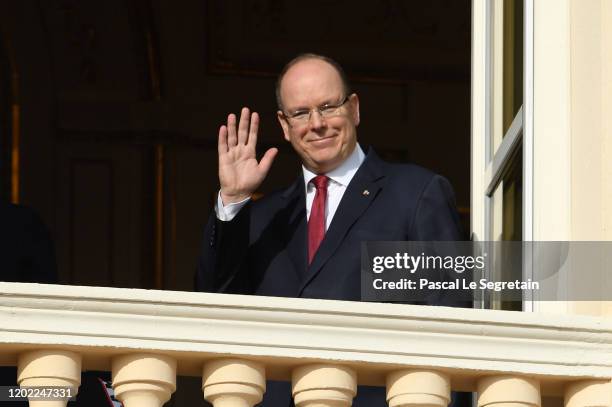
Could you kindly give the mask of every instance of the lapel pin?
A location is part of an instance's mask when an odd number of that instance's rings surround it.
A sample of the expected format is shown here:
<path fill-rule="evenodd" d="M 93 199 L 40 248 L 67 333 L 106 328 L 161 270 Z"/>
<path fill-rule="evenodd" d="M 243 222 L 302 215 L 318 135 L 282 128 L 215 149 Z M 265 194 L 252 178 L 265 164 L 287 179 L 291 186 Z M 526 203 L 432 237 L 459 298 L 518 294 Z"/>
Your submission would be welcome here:
<path fill-rule="evenodd" d="M 368 196 L 370 194 L 369 190 L 365 189 L 367 190 L 364 190 L 362 194 L 365 196 Z"/>

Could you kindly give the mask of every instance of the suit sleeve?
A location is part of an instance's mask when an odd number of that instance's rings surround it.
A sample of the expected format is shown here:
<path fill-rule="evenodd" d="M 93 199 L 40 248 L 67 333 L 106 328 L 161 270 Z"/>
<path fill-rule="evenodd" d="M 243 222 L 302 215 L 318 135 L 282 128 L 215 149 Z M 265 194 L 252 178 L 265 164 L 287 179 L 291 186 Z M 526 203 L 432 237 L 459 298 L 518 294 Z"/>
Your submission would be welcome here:
<path fill-rule="evenodd" d="M 58 278 L 57 265 L 56 261 L 54 244 L 49 231 L 46 226 L 40 218 L 33 214 L 26 227 L 29 229 L 29 235 L 31 252 L 29 254 L 29 260 L 22 263 L 22 271 L 23 281 L 45 283 L 58 283 Z"/>
<path fill-rule="evenodd" d="M 50 233 L 45 224 L 35 211 L 25 206 L 12 205 L 3 207 L 4 215 L 0 217 L 3 229 L 0 234 L 0 240 L 4 248 L 9 247 L 10 253 L 6 253 L 7 259 L 2 258 L 4 270 L 2 270 L 2 280 L 9 281 L 47 283 L 58 283 L 58 277 L 54 243 Z"/>
<path fill-rule="evenodd" d="M 210 216 L 205 228 L 201 251 L 198 263 L 195 281 L 195 287 L 197 291 L 245 294 L 249 293 L 249 283 L 245 265 L 249 246 L 250 204 L 248 204 L 230 221 L 223 221 L 218 219 L 214 212 Z"/>
<path fill-rule="evenodd" d="M 454 241 L 465 240 L 456 206 L 454 192 L 449 182 L 443 176 L 435 175 L 424 188 L 418 201 L 417 208 L 415 212 L 410 235 L 414 240 L 425 241 Z"/>

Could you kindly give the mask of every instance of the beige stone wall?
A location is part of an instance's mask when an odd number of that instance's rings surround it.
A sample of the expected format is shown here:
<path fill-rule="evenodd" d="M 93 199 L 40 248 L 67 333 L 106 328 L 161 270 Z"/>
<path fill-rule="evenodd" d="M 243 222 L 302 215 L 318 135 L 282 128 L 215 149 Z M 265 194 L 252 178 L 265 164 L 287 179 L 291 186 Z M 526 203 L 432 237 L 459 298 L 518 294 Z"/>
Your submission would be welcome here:
<path fill-rule="evenodd" d="M 571 160 L 570 164 L 571 178 L 571 240 L 606 240 L 605 205 L 605 191 L 611 188 L 605 184 L 607 160 L 605 154 L 606 139 L 604 132 L 604 84 L 606 74 L 604 64 L 604 40 L 603 31 L 606 21 L 602 13 L 606 0 L 572 0 L 570 7 L 570 82 Z"/>
<path fill-rule="evenodd" d="M 611 147 L 612 138 L 610 124 L 612 112 L 610 85 L 612 73 L 610 61 L 610 34 L 612 27 L 612 8 L 608 0 L 572 0 L 570 10 L 571 21 L 570 28 L 571 46 L 570 50 L 571 96 L 570 115 L 571 125 L 571 240 L 612 240 L 610 210 L 612 206 Z M 608 303 L 582 303 L 569 304 L 570 312 L 586 314 L 605 314 L 612 315 L 612 306 Z"/>
<path fill-rule="evenodd" d="M 534 229 L 534 240 L 604 241 L 612 238 L 612 125 L 612 78 L 612 4 L 606 0 L 539 0 L 534 3 Z M 535 310 L 597 315 L 612 313 L 609 304 L 594 302 L 574 303 L 539 303 Z"/>
<path fill-rule="evenodd" d="M 603 194 L 604 206 L 603 204 L 604 236 L 604 240 L 612 240 L 612 148 L 612 2 L 608 1 L 603 1 L 601 12 L 602 24 L 602 67 L 603 71 L 602 86 L 602 124 L 603 140 L 602 153 L 605 158 L 602 162 L 603 182 L 604 189 Z"/>

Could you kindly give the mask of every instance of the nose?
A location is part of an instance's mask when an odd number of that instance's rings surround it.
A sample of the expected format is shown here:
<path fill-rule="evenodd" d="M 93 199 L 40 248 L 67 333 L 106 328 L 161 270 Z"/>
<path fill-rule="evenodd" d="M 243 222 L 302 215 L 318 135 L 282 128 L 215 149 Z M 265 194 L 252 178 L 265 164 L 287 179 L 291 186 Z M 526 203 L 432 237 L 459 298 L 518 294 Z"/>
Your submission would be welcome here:
<path fill-rule="evenodd" d="M 323 117 L 319 111 L 315 109 L 314 109 L 310 112 L 309 121 L 309 122 L 311 130 L 316 130 L 325 127 L 326 123 Z"/>

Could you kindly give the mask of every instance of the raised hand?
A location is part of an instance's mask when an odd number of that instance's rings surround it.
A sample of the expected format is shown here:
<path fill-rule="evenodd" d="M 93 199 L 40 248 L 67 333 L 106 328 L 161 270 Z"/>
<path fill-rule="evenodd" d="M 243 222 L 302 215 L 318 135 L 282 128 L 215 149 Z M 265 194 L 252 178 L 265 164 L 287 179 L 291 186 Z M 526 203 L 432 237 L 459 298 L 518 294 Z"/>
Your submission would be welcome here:
<path fill-rule="evenodd" d="M 222 125 L 219 130 L 218 146 L 219 168 L 219 178 L 221 189 L 221 196 L 224 205 L 241 201 L 251 196 L 256 190 L 265 178 L 278 151 L 276 148 L 269 148 L 258 163 L 256 156 L 256 147 L 259 122 L 259 115 L 255 111 L 251 114 L 248 108 L 244 107 L 241 112 L 238 130 L 236 126 L 236 115 L 228 114 L 227 125 Z"/>

